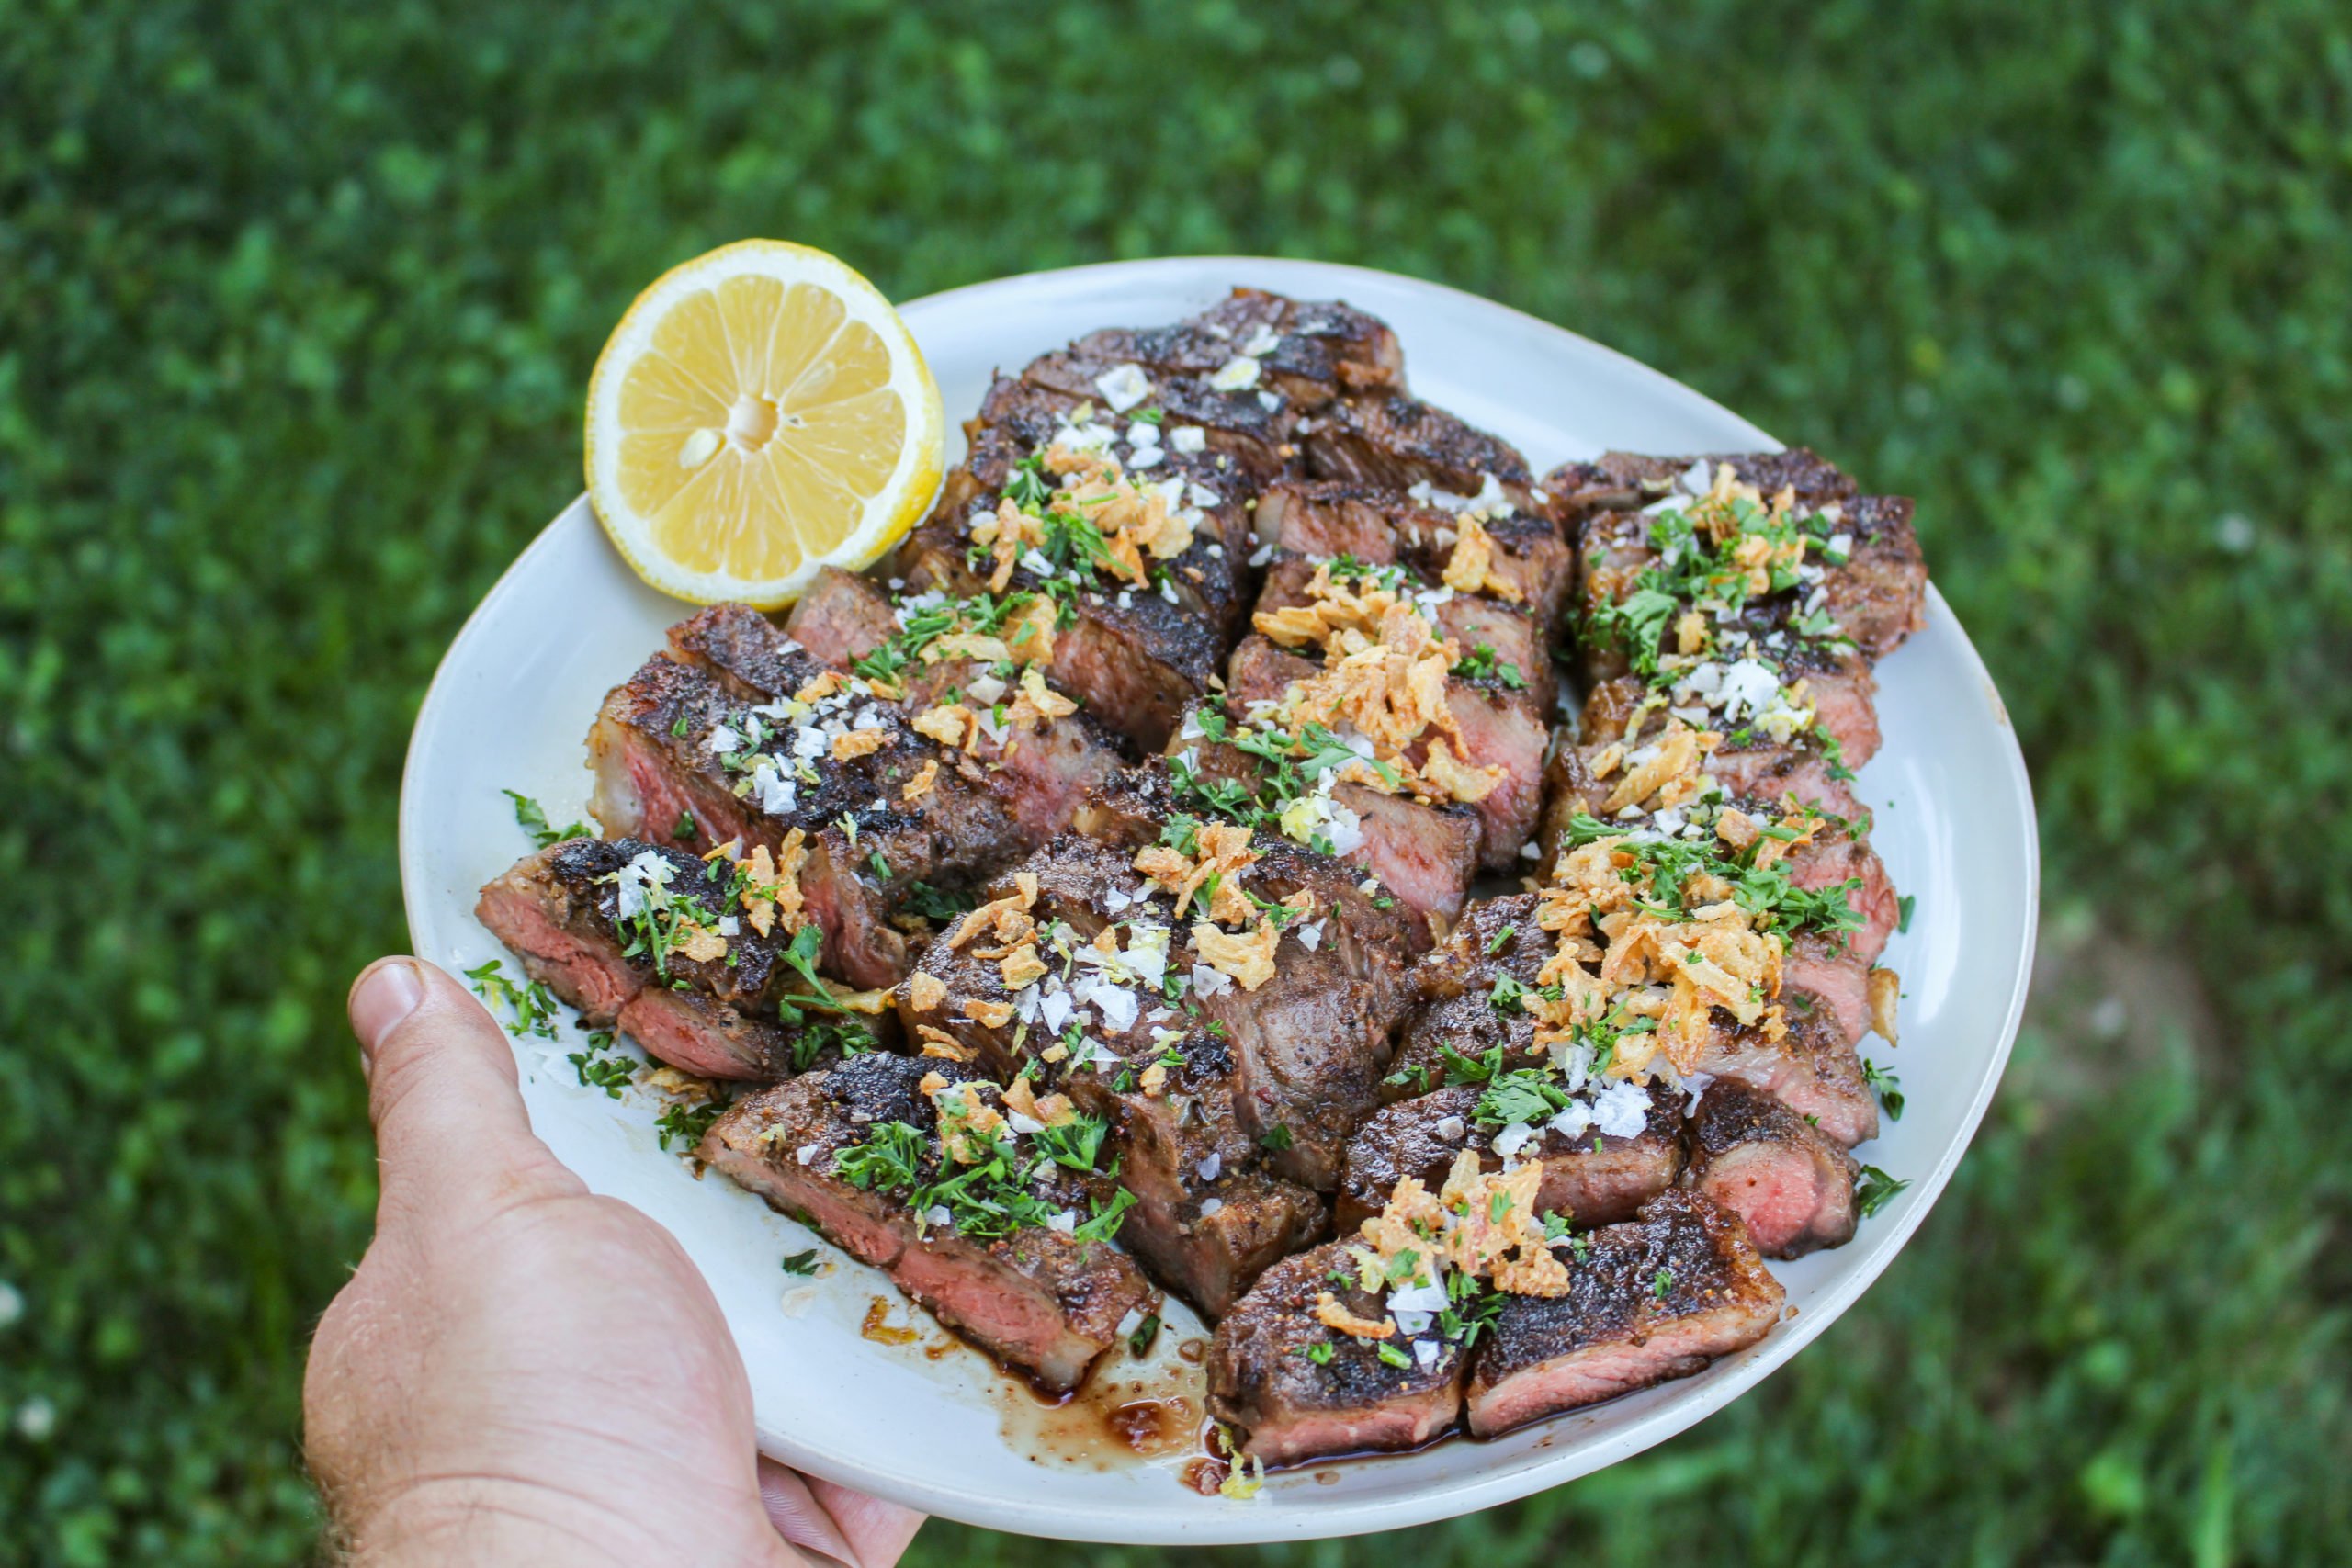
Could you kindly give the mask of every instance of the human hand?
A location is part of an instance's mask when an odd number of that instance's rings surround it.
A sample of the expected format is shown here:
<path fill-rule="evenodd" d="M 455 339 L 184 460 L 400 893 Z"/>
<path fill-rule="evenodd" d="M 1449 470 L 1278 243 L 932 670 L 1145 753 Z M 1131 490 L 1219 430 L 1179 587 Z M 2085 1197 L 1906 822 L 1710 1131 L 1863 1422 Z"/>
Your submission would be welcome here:
<path fill-rule="evenodd" d="M 628 1204 L 591 1194 L 530 1131 L 508 1043 L 482 1007 L 446 973 L 416 960 L 380 959 L 356 980 L 348 1007 L 367 1072 L 381 1168 L 377 1235 L 356 1271 L 323 1315 L 312 1345 L 304 1395 L 307 1454 L 341 1542 L 354 1562 L 791 1564 L 831 1558 L 865 1568 L 895 1563 L 921 1523 L 921 1516 L 757 1458 L 748 1380 L 714 1298 L 682 1249 L 661 1226 Z"/>

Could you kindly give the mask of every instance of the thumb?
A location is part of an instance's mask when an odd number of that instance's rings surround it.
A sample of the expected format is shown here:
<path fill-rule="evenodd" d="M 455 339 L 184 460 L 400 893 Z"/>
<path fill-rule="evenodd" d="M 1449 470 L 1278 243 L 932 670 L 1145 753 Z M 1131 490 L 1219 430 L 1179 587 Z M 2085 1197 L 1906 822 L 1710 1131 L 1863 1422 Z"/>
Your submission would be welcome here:
<path fill-rule="evenodd" d="M 532 1131 L 520 1093 L 513 1054 L 501 1029 L 476 999 L 443 970 L 417 959 L 396 957 L 379 960 L 356 977 L 348 1001 L 351 1022 L 359 1039 L 379 1149 L 382 1211 L 420 1210 L 444 1221 L 523 1199 L 582 1190 Z"/>

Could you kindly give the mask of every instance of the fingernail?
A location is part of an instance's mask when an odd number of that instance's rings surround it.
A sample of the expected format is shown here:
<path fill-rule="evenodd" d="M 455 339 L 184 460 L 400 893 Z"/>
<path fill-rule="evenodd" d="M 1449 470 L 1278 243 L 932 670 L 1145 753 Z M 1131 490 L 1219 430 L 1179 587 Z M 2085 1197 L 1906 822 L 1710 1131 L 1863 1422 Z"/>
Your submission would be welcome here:
<path fill-rule="evenodd" d="M 365 1067 L 371 1067 L 373 1050 L 387 1033 L 415 1010 L 423 997 L 423 981 L 414 964 L 404 959 L 383 963 L 364 976 L 352 998 L 350 1012 Z"/>

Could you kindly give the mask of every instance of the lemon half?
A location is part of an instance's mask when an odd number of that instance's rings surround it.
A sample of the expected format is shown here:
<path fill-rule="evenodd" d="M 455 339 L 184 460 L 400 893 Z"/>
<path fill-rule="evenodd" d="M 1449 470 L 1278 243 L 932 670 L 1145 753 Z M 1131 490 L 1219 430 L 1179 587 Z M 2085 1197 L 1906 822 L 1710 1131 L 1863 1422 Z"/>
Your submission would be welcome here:
<path fill-rule="evenodd" d="M 636 571 L 656 589 L 698 604 L 735 600 L 769 609 L 792 602 L 824 565 L 861 570 L 903 536 L 930 504 L 944 469 L 944 420 L 938 389 L 911 336 L 888 300 L 856 272 L 829 254 L 786 242 L 747 239 L 674 267 L 637 298 L 602 350 L 592 378 L 584 423 L 588 491 L 607 534 Z"/>

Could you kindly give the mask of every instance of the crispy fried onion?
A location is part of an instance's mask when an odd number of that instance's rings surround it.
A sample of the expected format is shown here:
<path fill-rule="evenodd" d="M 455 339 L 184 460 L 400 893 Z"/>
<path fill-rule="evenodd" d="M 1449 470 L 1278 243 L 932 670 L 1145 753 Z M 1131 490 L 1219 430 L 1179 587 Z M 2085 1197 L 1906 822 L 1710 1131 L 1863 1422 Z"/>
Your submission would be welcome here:
<path fill-rule="evenodd" d="M 1008 1111 L 1044 1126 L 1057 1126 L 1072 1121 L 1077 1114 L 1069 1096 L 1059 1093 L 1051 1093 L 1042 1097 L 1036 1096 L 1028 1079 L 1015 1076 L 1001 1096 Z"/>
<path fill-rule="evenodd" d="M 1685 509 L 1695 529 L 1721 543 L 1737 539 L 1729 555 L 1732 566 L 1744 576 L 1746 591 L 1752 595 L 1770 592 L 1775 568 L 1794 568 L 1802 562 L 1808 540 L 1801 531 L 1792 531 L 1788 538 L 1776 542 L 1760 533 L 1746 531 L 1732 502 L 1742 500 L 1765 510 L 1768 525 L 1781 523 L 1795 507 L 1794 488 L 1785 486 L 1767 502 L 1758 487 L 1740 480 L 1731 463 L 1719 463 L 1714 466 L 1710 491 Z"/>
<path fill-rule="evenodd" d="M 1275 974 L 1274 955 L 1280 940 L 1280 931 L 1270 916 L 1261 916 L 1254 928 L 1238 936 L 1205 921 L 1195 922 L 1190 930 L 1201 961 L 1233 979 L 1246 991 L 1255 991 Z"/>
<path fill-rule="evenodd" d="M 1671 719 L 1656 739 L 1628 754 L 1621 742 L 1613 742 L 1595 756 L 1589 766 L 1596 780 L 1605 780 L 1622 766 L 1625 770 L 1600 806 L 1600 816 L 1612 816 L 1633 806 L 1653 811 L 1682 805 L 1701 795 L 1706 786 L 1705 760 L 1721 745 L 1722 736 L 1713 730 L 1695 730 L 1679 719 Z"/>
<path fill-rule="evenodd" d="M 1055 647 L 1056 609 L 1051 600 L 1042 595 L 1029 595 L 1001 620 L 994 631 L 980 631 L 963 625 L 926 643 L 920 656 L 927 667 L 950 659 L 966 659 L 983 665 L 1005 661 L 1036 664 L 1050 660 Z"/>
<path fill-rule="evenodd" d="M 808 922 L 798 876 L 808 858 L 803 829 L 794 827 L 784 837 L 779 852 L 773 854 L 765 844 L 755 845 L 748 857 L 742 855 L 741 839 L 731 840 L 704 855 L 704 861 L 725 858 L 743 876 L 739 900 L 753 931 L 764 938 L 779 926 L 789 934 Z"/>
<path fill-rule="evenodd" d="M 1484 593 L 1507 602 L 1517 603 L 1524 601 L 1524 592 L 1517 582 L 1496 573 L 1493 569 L 1498 548 L 1479 513 L 1466 513 L 1457 520 L 1458 536 L 1441 578 L 1444 584 L 1461 592 Z"/>
<path fill-rule="evenodd" d="M 1251 829 L 1236 824 L 1207 822 L 1196 829 L 1196 852 L 1190 856 L 1171 845 L 1154 843 L 1138 852 L 1133 863 L 1136 870 L 1175 897 L 1175 914 L 1181 919 L 1196 894 L 1214 882 L 1205 902 L 1210 920 L 1237 925 L 1250 920 L 1253 908 L 1240 886 L 1245 872 L 1260 856 L 1251 847 Z"/>
<path fill-rule="evenodd" d="M 930 1071 L 919 1081 L 918 1089 L 930 1099 L 935 1110 L 943 1149 L 957 1164 L 978 1164 L 992 1156 L 994 1142 L 1009 1133 L 1003 1114 L 980 1096 L 983 1085 L 976 1081 L 956 1082 L 936 1071 Z"/>
<path fill-rule="evenodd" d="M 975 752 L 984 739 L 996 738 L 1006 754 L 1017 750 L 1021 732 L 1042 730 L 1048 723 L 1079 711 L 1077 702 L 1048 685 L 1042 667 L 1034 663 L 1023 667 L 1013 699 L 1003 706 L 1001 721 L 990 708 L 977 709 L 963 703 L 938 703 L 919 713 L 912 721 L 914 730 L 949 748 Z"/>
<path fill-rule="evenodd" d="M 1257 615 L 1256 625 L 1275 641 L 1320 642 L 1325 666 L 1312 677 L 1294 682 L 1275 706 L 1286 724 L 1313 722 L 1359 733 L 1370 740 L 1376 755 L 1401 775 L 1405 789 L 1436 799 L 1476 803 L 1501 784 L 1506 772 L 1500 766 L 1473 766 L 1447 698 L 1449 676 L 1462 655 L 1457 641 L 1438 637 L 1426 616 L 1389 590 L 1332 582 L 1326 563 L 1309 582 L 1310 604 Z M 1369 769 L 1350 765 L 1343 775 L 1383 790 L 1395 788 Z M 1407 753 L 1422 748 L 1422 760 L 1416 764 Z"/>
<path fill-rule="evenodd" d="M 1028 911 L 1033 908 L 1039 892 L 1039 879 L 1035 872 L 1015 873 L 1013 892 L 986 903 L 966 913 L 947 939 L 950 949 L 960 948 L 984 931 L 991 934 L 1000 945 L 1009 945 L 1034 935 L 1035 922 Z"/>
<path fill-rule="evenodd" d="M 1560 987 L 1557 999 L 1538 991 L 1521 999 L 1536 1018 L 1535 1043 L 1545 1045 L 1572 1042 L 1579 1027 L 1598 1021 L 1615 1009 L 1631 1017 L 1655 1019 L 1655 1031 L 1620 1034 L 1610 1070 L 1627 1078 L 1646 1075 L 1661 1053 L 1679 1075 L 1695 1071 L 1717 1034 L 1712 1010 L 1721 1007 L 1742 1026 L 1761 1026 L 1773 1040 L 1786 1032 L 1782 1009 L 1766 1001 L 1780 993 L 1783 946 L 1779 937 L 1755 930 L 1726 881 L 1711 874 L 1696 874 L 1679 890 L 1689 917 L 1676 919 L 1647 908 L 1668 890 L 1652 888 L 1649 875 L 1629 883 L 1623 874 L 1641 863 L 1612 835 L 1560 855 L 1551 883 L 1539 895 L 1537 920 L 1558 942 L 1537 978 L 1540 987 Z"/>
<path fill-rule="evenodd" d="M 1458 1155 L 1440 1191 L 1431 1194 L 1418 1177 L 1401 1179 L 1383 1211 L 1361 1223 L 1361 1242 L 1348 1248 L 1363 1289 L 1375 1290 L 1391 1283 L 1432 1283 L 1445 1271 L 1457 1271 L 1487 1278 L 1499 1290 L 1519 1295 L 1555 1296 L 1566 1293 L 1569 1270 L 1549 1247 L 1536 1201 L 1544 1173 L 1542 1163 L 1532 1160 L 1508 1171 L 1484 1172 L 1478 1154 L 1466 1148 Z"/>
<path fill-rule="evenodd" d="M 1100 562 L 1113 576 L 1138 586 L 1150 581 L 1145 555 L 1164 561 L 1182 555 L 1193 543 L 1194 528 L 1188 513 L 1171 510 L 1158 488 L 1137 485 L 1107 453 L 1076 450 L 1058 441 L 1043 455 L 1044 467 L 1062 479 L 1062 488 L 1048 498 L 1046 511 L 1092 525 L 1102 535 L 1107 561 Z M 1023 553 L 1046 543 L 1045 525 L 1005 498 L 992 515 L 979 519 L 971 528 L 971 539 L 990 550 L 995 564 L 988 584 L 991 592 L 1002 592 Z"/>
<path fill-rule="evenodd" d="M 1897 1032 L 1897 1010 L 1900 994 L 1900 978 L 1896 972 L 1883 966 L 1871 968 L 1868 975 L 1868 1002 L 1871 1028 L 1892 1046 L 1899 1045 Z"/>

